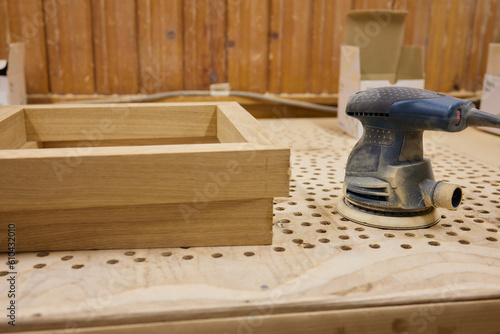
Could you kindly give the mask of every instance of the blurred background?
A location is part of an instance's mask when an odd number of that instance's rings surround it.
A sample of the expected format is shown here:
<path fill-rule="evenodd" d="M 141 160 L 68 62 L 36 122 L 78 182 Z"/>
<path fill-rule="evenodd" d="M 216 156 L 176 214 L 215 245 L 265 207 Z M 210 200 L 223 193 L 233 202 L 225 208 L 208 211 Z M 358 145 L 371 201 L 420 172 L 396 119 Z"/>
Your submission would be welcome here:
<path fill-rule="evenodd" d="M 26 46 L 25 70 L 29 102 L 49 102 L 55 100 L 54 94 L 72 94 L 76 95 L 145 94 L 176 90 L 208 89 L 211 84 L 229 82 L 232 89 L 275 94 L 310 94 L 309 101 L 333 104 L 338 90 L 339 55 L 346 13 L 352 9 L 399 9 L 408 11 L 404 44 L 425 46 L 425 85 L 427 89 L 445 92 L 460 91 L 476 92 L 482 88 L 488 48 L 500 26 L 500 3 L 495 0 L 221 0 L 0 0 L 0 59 L 6 59 L 10 42 L 24 42 Z"/>

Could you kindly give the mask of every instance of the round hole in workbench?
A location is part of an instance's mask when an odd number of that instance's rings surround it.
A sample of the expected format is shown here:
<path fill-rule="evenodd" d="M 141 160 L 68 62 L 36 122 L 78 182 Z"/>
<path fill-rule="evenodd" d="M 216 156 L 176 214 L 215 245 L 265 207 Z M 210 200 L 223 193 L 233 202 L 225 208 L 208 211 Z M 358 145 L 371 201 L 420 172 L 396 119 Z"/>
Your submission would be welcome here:
<path fill-rule="evenodd" d="M 322 217 L 322 215 L 318 213 L 312 213 L 311 215 L 314 217 Z"/>
<path fill-rule="evenodd" d="M 459 240 L 458 242 L 461 244 L 466 245 L 470 244 L 470 242 L 466 240 Z"/>
<path fill-rule="evenodd" d="M 211 255 L 213 258 L 219 258 L 223 257 L 223 254 L 221 253 L 215 253 Z"/>
<path fill-rule="evenodd" d="M 446 234 L 451 236 L 455 236 L 458 234 L 452 231 L 448 231 L 447 233 L 446 231 Z"/>
<path fill-rule="evenodd" d="M 303 239 L 297 238 L 295 239 L 294 239 L 291 241 L 297 244 L 301 244 L 303 243 Z"/>
<path fill-rule="evenodd" d="M 317 229 L 316 231 L 317 233 L 321 233 L 322 234 L 328 232 L 324 229 Z"/>
<path fill-rule="evenodd" d="M 356 226 L 355 231 L 363 231 L 366 230 L 362 227 L 357 227 Z"/>
<path fill-rule="evenodd" d="M 173 255 L 173 253 L 169 251 L 165 252 L 163 252 L 160 254 L 164 257 L 169 257 Z"/>
<path fill-rule="evenodd" d="M 37 257 L 45 257 L 49 255 L 49 252 L 43 251 L 45 252 L 41 252 L 37 253 Z"/>
<path fill-rule="evenodd" d="M 381 246 L 378 244 L 370 244 L 369 247 L 375 249 L 379 249 Z"/>
<path fill-rule="evenodd" d="M 498 241 L 497 240 L 497 239 L 493 237 L 487 237 L 486 240 L 494 242 Z"/>
<path fill-rule="evenodd" d="M 361 234 L 360 236 L 359 234 L 359 238 L 364 239 L 368 239 L 369 237 L 369 236 L 365 234 Z"/>
<path fill-rule="evenodd" d="M 455 219 L 454 222 L 458 223 L 462 223 L 465 222 L 461 219 Z"/>
<path fill-rule="evenodd" d="M 190 260 L 194 258 L 194 256 L 192 255 L 186 255 L 181 258 L 184 260 Z"/>
<path fill-rule="evenodd" d="M 248 257 L 251 257 L 255 255 L 255 253 L 250 251 L 249 252 L 245 252 L 244 255 Z"/>
<path fill-rule="evenodd" d="M 303 246 L 303 248 L 310 249 L 314 248 L 315 246 L 314 244 L 308 243 L 304 243 Z"/>
<path fill-rule="evenodd" d="M 498 232 L 498 230 L 493 228 L 488 228 L 487 231 L 490 232 L 495 232 L 493 233 Z"/>
<path fill-rule="evenodd" d="M 441 224 L 442 227 L 451 227 L 451 225 L 449 224 L 443 223 L 445 224 Z"/>
<path fill-rule="evenodd" d="M 320 224 L 323 225 L 329 225 L 332 223 L 328 221 L 321 221 Z"/>
<path fill-rule="evenodd" d="M 310 226 L 313 225 L 309 222 L 302 222 L 301 225 L 303 226 L 307 226 L 305 227 Z"/>
<path fill-rule="evenodd" d="M 10 272 L 7 271 L 0 271 L 0 277 L 3 276 L 9 275 L 7 274 Z"/>
<path fill-rule="evenodd" d="M 396 236 L 395 235 L 391 233 L 385 233 L 384 236 L 388 238 L 392 238 Z"/>
<path fill-rule="evenodd" d="M 17 260 L 10 260 L 6 261 L 6 265 L 17 264 L 19 263 L 19 260 L 15 259 Z"/>
<path fill-rule="evenodd" d="M 474 222 L 478 223 L 482 223 L 485 221 L 483 219 L 479 219 L 477 218 L 473 220 Z"/>
<path fill-rule="evenodd" d="M 113 259 L 109 260 L 105 263 L 110 264 L 112 265 L 115 264 L 119 262 L 120 261 L 116 259 Z"/>
<path fill-rule="evenodd" d="M 71 255 L 66 255 L 68 256 L 64 256 L 60 259 L 63 261 L 67 261 L 72 259 L 74 257 Z"/>
<path fill-rule="evenodd" d="M 134 251 L 128 251 L 123 254 L 127 256 L 132 256 L 136 254 Z"/>
<path fill-rule="evenodd" d="M 134 259 L 134 262 L 145 262 L 146 260 L 146 258 L 141 257 L 139 258 Z"/>
<path fill-rule="evenodd" d="M 282 211 L 286 209 L 283 207 L 275 207 L 275 210 Z"/>
<path fill-rule="evenodd" d="M 339 235 L 339 239 L 345 240 L 349 239 L 349 236 L 347 235 Z"/>
<path fill-rule="evenodd" d="M 283 247 L 275 247 L 272 249 L 276 252 L 284 252 L 285 250 L 285 248 Z"/>
<path fill-rule="evenodd" d="M 351 247 L 346 245 L 342 245 L 340 248 L 341 250 L 348 251 L 352 249 Z"/>
<path fill-rule="evenodd" d="M 413 247 L 411 245 L 407 244 L 401 244 L 401 248 L 406 249 L 410 249 Z"/>
<path fill-rule="evenodd" d="M 82 264 L 76 264 L 72 266 L 72 269 L 80 269 L 84 267 L 84 265 Z"/>
<path fill-rule="evenodd" d="M 404 236 L 411 237 L 415 237 L 415 234 L 413 233 L 408 232 L 404 234 L 406 235 Z"/>
<path fill-rule="evenodd" d="M 42 263 L 41 264 L 37 264 L 33 266 L 33 268 L 38 269 L 39 269 L 43 268 L 47 265 Z"/>
<path fill-rule="evenodd" d="M 463 231 L 468 231 L 472 230 L 468 227 L 467 227 L 463 226 L 465 227 L 461 227 L 459 228 Z"/>
<path fill-rule="evenodd" d="M 293 231 L 289 229 L 285 229 L 281 231 L 283 232 L 281 233 L 288 234 L 293 234 Z"/>
<path fill-rule="evenodd" d="M 330 239 L 326 238 L 322 238 L 318 239 L 319 242 L 324 243 L 329 243 L 330 241 Z"/>
<path fill-rule="evenodd" d="M 431 234 L 424 234 L 424 237 L 429 238 L 434 238 L 435 236 Z"/>
<path fill-rule="evenodd" d="M 347 230 L 347 227 L 345 226 L 340 226 L 336 228 L 339 230 Z"/>
<path fill-rule="evenodd" d="M 437 241 L 431 241 L 427 243 L 430 245 L 433 246 L 440 246 L 440 243 Z"/>

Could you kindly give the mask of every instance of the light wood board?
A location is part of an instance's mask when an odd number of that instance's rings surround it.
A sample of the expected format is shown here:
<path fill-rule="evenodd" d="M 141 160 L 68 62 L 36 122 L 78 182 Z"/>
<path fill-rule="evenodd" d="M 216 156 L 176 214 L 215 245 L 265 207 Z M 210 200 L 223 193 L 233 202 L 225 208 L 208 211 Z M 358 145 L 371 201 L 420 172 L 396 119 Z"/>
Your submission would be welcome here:
<path fill-rule="evenodd" d="M 19 317 L 17 330 L 83 328 L 88 332 L 132 331 L 139 328 L 153 332 L 161 330 L 177 333 L 193 331 L 231 332 L 249 323 L 260 325 L 249 328 L 255 333 L 293 332 L 293 328 L 316 330 L 331 333 L 372 332 L 421 333 L 424 325 L 429 332 L 460 333 L 494 332 L 500 325 L 497 315 L 500 296 L 500 160 L 496 146 L 500 138 L 473 130 L 462 133 L 472 147 L 476 137 L 481 139 L 475 149 L 476 157 L 470 157 L 459 140 L 425 138 L 425 155 L 431 158 L 436 178 L 463 185 L 464 201 L 457 211 L 442 210 L 442 221 L 432 228 L 414 231 L 388 231 L 364 227 L 343 219 L 336 213 L 335 205 L 340 198 L 346 160 L 355 140 L 339 132 L 334 119 L 282 119 L 260 121 L 279 140 L 292 147 L 292 178 L 289 197 L 276 198 L 274 206 L 273 246 L 167 248 L 18 254 Z M 0 306 L 7 303 L 6 295 L 0 295 Z M 6 281 L 1 279 L 0 290 L 5 291 Z M 480 143 L 488 137 L 489 147 Z M 5 323 L 1 323 L 1 331 L 7 330 Z"/>

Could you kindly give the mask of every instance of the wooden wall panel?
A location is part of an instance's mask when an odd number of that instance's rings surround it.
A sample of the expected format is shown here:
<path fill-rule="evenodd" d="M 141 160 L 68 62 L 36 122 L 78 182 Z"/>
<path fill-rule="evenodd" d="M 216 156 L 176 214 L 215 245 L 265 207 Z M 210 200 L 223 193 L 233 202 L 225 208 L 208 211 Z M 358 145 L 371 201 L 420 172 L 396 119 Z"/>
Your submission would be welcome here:
<path fill-rule="evenodd" d="M 272 32 L 274 36 L 271 41 L 273 45 L 270 57 L 274 58 L 281 57 L 281 61 L 277 62 L 271 62 L 271 66 L 270 75 L 275 82 L 269 91 L 276 93 L 304 93 L 309 91 L 309 80 L 308 76 L 311 64 L 312 30 L 313 21 L 312 17 L 314 1 L 310 0 L 271 0 L 272 4 L 271 20 Z"/>
<path fill-rule="evenodd" d="M 351 8 L 351 4 L 346 1 L 317 0 L 314 4 L 313 13 L 313 18 L 311 60 L 311 64 L 309 78 L 310 82 L 309 93 L 334 93 L 338 92 L 338 87 L 340 59 L 340 45 L 342 44 L 345 19 L 346 14 Z"/>
<path fill-rule="evenodd" d="M 64 94 L 68 93 L 81 94 L 87 94 L 94 93 L 94 67 L 92 48 L 92 36 L 90 3 L 86 0 L 59 1 L 53 0 L 44 1 L 44 6 L 46 27 L 47 49 L 49 69 L 50 88 L 52 93 L 57 93 Z M 28 77 L 28 81 L 32 80 L 32 77 Z"/>
<path fill-rule="evenodd" d="M 486 59 L 488 52 L 488 45 L 493 39 L 494 35 L 495 21 L 500 20 L 500 17 L 495 17 L 499 5 L 497 0 L 476 0 L 473 8 L 472 15 L 468 15 L 472 19 L 470 23 L 469 36 L 467 43 L 468 57 L 466 62 L 464 79 L 462 83 L 465 89 L 472 90 L 478 89 L 482 86 L 482 82 L 486 67 Z"/>
<path fill-rule="evenodd" d="M 182 10 L 182 0 L 138 0 L 137 4 L 138 26 L 139 59 L 140 83 L 140 93 L 148 94 L 165 91 L 179 90 L 183 90 L 183 33 Z"/>
<path fill-rule="evenodd" d="M 493 41 L 495 31 L 500 30 L 500 0 L 120 0 L 0 0 L 0 58 L 7 58 L 9 42 L 26 41 L 26 67 L 28 93 L 119 94 L 151 93 L 184 89 L 207 89 L 211 83 L 230 81 L 233 89 L 277 93 L 337 93 L 338 87 L 339 54 L 346 12 L 351 9 L 400 9 L 409 11 L 406 25 L 405 44 L 420 45 L 426 47 L 426 88 L 440 91 L 481 89 L 486 62 L 488 44 Z"/>
<path fill-rule="evenodd" d="M 267 91 L 268 84 L 269 42 L 269 6 L 267 0 L 228 0 L 227 5 L 227 17 L 228 21 L 227 30 L 227 40 L 226 44 L 227 52 L 227 65 L 228 79 L 233 90 L 243 90 L 263 93 Z"/>
<path fill-rule="evenodd" d="M 93 23 L 96 87 L 97 93 L 106 94 L 136 94 L 139 90 L 139 77 L 138 54 L 137 32 L 136 15 L 136 4 L 135 0 L 92 0 L 92 23 Z"/>
<path fill-rule="evenodd" d="M 225 47 L 226 41 L 227 5 L 226 0 L 184 0 L 183 12 L 184 22 L 184 88 L 188 90 L 195 89 L 208 89 L 211 83 L 227 82 L 226 53 Z"/>
<path fill-rule="evenodd" d="M 42 0 L 0 0 L 0 15 L 1 19 L 0 26 L 0 59 L 7 59 L 9 50 L 8 44 L 15 42 L 24 42 L 26 54 L 25 57 L 25 73 L 28 80 L 26 82 L 28 93 L 49 93 L 49 87 L 46 50 L 44 18 L 42 7 Z M 48 15 L 53 12 L 47 12 Z"/>

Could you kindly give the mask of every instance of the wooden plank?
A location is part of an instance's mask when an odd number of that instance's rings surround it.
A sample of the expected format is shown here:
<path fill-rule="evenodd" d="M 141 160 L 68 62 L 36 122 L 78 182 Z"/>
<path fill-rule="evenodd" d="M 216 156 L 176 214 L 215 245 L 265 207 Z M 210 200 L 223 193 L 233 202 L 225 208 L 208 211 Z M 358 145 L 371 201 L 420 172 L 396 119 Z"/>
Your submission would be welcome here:
<path fill-rule="evenodd" d="M 90 141 L 93 146 L 98 146 L 102 140 L 125 139 L 165 138 L 188 137 L 216 137 L 216 119 L 215 106 L 206 105 L 174 105 L 150 104 L 146 105 L 122 104 L 116 105 L 110 104 L 106 105 L 37 106 L 30 106 L 25 109 L 27 134 L 29 140 L 42 142 L 59 141 Z"/>
<path fill-rule="evenodd" d="M 276 148 L 280 148 L 285 152 L 290 150 L 285 145 L 276 140 L 276 139 L 260 126 L 259 122 L 237 103 L 227 103 L 223 104 L 219 104 L 217 108 L 217 136 L 221 143 L 247 142 L 259 145 L 268 145 Z"/>
<path fill-rule="evenodd" d="M 404 41 L 405 45 L 426 46 L 428 41 L 429 33 L 429 28 L 431 20 L 422 20 L 423 17 L 431 17 L 432 13 L 432 4 L 433 0 L 422 0 L 418 1 L 410 0 L 405 2 L 401 9 L 407 10 L 408 14 L 406 20 L 405 40 Z"/>
<path fill-rule="evenodd" d="M 287 93 L 298 93 L 309 92 L 309 82 L 308 78 L 310 66 L 310 55 L 309 50 L 311 49 L 312 15 L 313 1 L 309 0 L 290 0 L 284 2 L 283 8 L 284 14 L 282 46 L 283 50 L 282 57 L 282 92 Z"/>
<path fill-rule="evenodd" d="M 346 14 L 351 8 L 351 4 L 346 1 L 331 1 L 323 0 L 314 2 L 314 11 L 311 58 L 310 77 L 310 93 L 327 93 L 338 92 L 339 71 L 340 61 L 340 46 L 342 43 Z"/>
<path fill-rule="evenodd" d="M 284 14 L 283 7 L 284 5 L 283 0 L 270 0 L 270 15 L 269 58 L 269 76 L 268 80 L 269 88 L 269 92 L 277 94 L 282 93 L 282 80 L 283 62 L 282 64 L 283 28 Z"/>
<path fill-rule="evenodd" d="M 0 227 L 7 230 L 8 222 L 16 222 L 16 251 L 45 251 L 64 250 L 140 248 L 245 245 L 263 245 L 272 243 L 272 198 L 234 201 L 179 204 L 149 205 L 92 208 L 12 212 L 0 212 Z M 0 243 L 5 245 L 7 237 L 5 233 L 0 236 Z"/>
<path fill-rule="evenodd" d="M 183 39 L 182 0 L 176 0 L 159 1 L 145 0 L 140 0 L 137 2 L 138 18 L 138 30 L 140 82 L 140 92 L 149 94 L 151 93 L 183 89 Z"/>
<path fill-rule="evenodd" d="M 14 106 L 5 106 L 0 109 L 0 149 L 15 149 L 19 148 L 26 143 L 27 139 L 25 125 L 25 116 L 22 108 Z"/>
<path fill-rule="evenodd" d="M 74 141 L 54 141 L 41 143 L 41 147 L 46 148 L 58 148 L 81 147 L 104 147 L 127 146 L 137 146 L 160 145 L 169 145 L 192 144 L 215 143 L 220 143 L 216 136 L 204 136 L 202 137 L 185 137 L 163 138 L 133 139 L 117 139 L 93 141 L 86 140 Z M 27 142 L 26 144 L 30 143 L 29 146 L 37 144 L 37 142 Z M 37 149 L 38 147 L 32 147 Z"/>
<path fill-rule="evenodd" d="M 0 175 L 0 190 L 4 197 L 0 203 L 0 211 L 40 210 L 129 205 L 201 202 L 205 191 L 210 199 L 216 201 L 284 196 L 288 194 L 289 151 L 260 145 L 239 143 L 241 144 L 214 144 L 117 147 L 89 147 L 47 150 L 6 150 L 0 153 Z M 224 186 L 218 186 L 217 181 L 218 173 L 222 173 L 230 179 Z"/>
<path fill-rule="evenodd" d="M 0 59 L 8 59 L 8 44 L 15 42 L 25 42 L 25 63 L 26 89 L 28 93 L 48 93 L 49 89 L 47 58 L 46 56 L 45 19 L 50 20 L 52 12 L 42 12 L 42 0 L 27 0 L 23 1 L 7 0 L 0 0 L 0 14 L 2 18 L 2 23 L 0 23 Z"/>
<path fill-rule="evenodd" d="M 0 0 L 0 15 L 3 19 L 0 22 L 0 59 L 8 59 L 9 51 L 9 44 L 10 40 L 9 19 L 8 4 L 7 0 Z"/>
<path fill-rule="evenodd" d="M 334 334 L 355 333 L 372 333 L 376 334 L 395 333 L 406 333 L 410 334 L 427 333 L 494 333 L 500 325 L 497 315 L 500 311 L 500 300 L 465 301 L 450 303 L 433 303 L 384 307 L 375 307 L 346 310 L 307 312 L 289 312 L 282 314 L 275 314 L 274 308 L 264 308 L 257 305 L 249 312 L 250 316 L 226 317 L 211 319 L 201 319 L 185 321 L 161 321 L 137 324 L 112 324 L 93 327 L 79 328 L 79 333 L 132 334 L 143 331 L 153 334 L 170 333 L 174 334 L 197 333 L 201 332 L 210 334 L 227 333 L 244 333 L 244 330 L 261 334 L 295 334 L 330 333 Z M 40 331 L 39 334 L 60 334 L 67 333 L 67 328 L 53 331 Z"/>
<path fill-rule="evenodd" d="M 227 82 L 226 53 L 225 49 L 226 41 L 226 32 L 227 6 L 225 0 L 213 0 L 209 1 L 185 0 L 183 4 L 184 30 L 184 89 L 189 90 L 204 89 L 208 89 L 211 83 Z"/>
<path fill-rule="evenodd" d="M 268 66 L 269 7 L 268 0 L 229 0 L 227 4 L 228 10 L 227 44 L 228 80 L 232 89 L 237 90 L 260 92 L 267 92 Z"/>
<path fill-rule="evenodd" d="M 429 39 L 425 59 L 425 88 L 431 90 L 439 90 L 440 86 L 440 74 L 442 67 L 441 59 L 445 46 L 442 37 L 445 33 L 446 20 L 450 2 L 448 1 L 436 1 L 432 2 L 432 8 L 433 20 L 430 20 L 429 35 Z"/>
<path fill-rule="evenodd" d="M 138 48 L 137 35 L 136 12 L 136 2 L 133 0 L 92 0 L 92 20 L 95 62 L 96 92 L 104 94 L 131 94 L 138 93 L 139 86 Z"/>
<path fill-rule="evenodd" d="M 488 49 L 489 43 L 493 41 L 494 36 L 495 18 L 499 4 L 495 1 L 491 0 L 479 0 L 474 7 L 473 18 L 471 22 L 470 33 L 467 48 L 469 51 L 469 55 L 465 69 L 467 75 L 463 86 L 467 89 L 472 89 L 477 90 L 481 88 L 486 67 L 486 56 L 488 53 Z"/>
<path fill-rule="evenodd" d="M 40 143 L 39 143 L 35 141 L 28 141 L 22 145 L 19 149 L 36 149 L 40 148 Z"/>
<path fill-rule="evenodd" d="M 59 2 L 61 1 L 48 1 L 44 2 L 44 11 L 52 13 L 51 18 L 46 21 L 47 50 L 49 69 L 50 88 L 51 92 L 63 94 L 69 93 L 80 94 L 89 94 L 95 92 L 94 80 L 94 65 L 92 45 L 92 30 L 90 20 L 91 15 L 90 10 L 90 2 L 83 0 Z"/>

